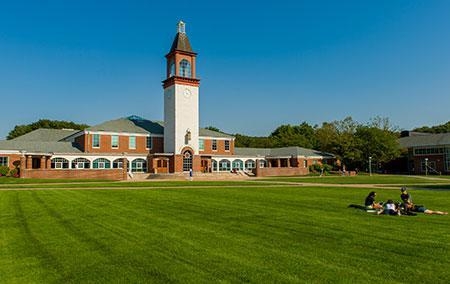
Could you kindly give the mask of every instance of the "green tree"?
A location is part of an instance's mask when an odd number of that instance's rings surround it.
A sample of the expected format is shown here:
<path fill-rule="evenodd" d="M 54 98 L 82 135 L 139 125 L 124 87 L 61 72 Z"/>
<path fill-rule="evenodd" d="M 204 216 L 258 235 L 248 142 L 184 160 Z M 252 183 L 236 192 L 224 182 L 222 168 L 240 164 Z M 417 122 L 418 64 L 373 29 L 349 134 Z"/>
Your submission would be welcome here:
<path fill-rule="evenodd" d="M 236 147 L 257 148 L 270 148 L 274 147 L 273 145 L 273 141 L 268 137 L 258 137 L 248 136 L 240 134 L 235 134 L 235 145 Z"/>
<path fill-rule="evenodd" d="M 303 123 L 297 126 L 286 125 L 282 125 L 277 128 L 270 136 L 273 142 L 276 147 L 280 147 L 295 146 L 309 148 L 313 148 L 317 145 L 315 137 L 315 132 L 314 128 L 304 121 Z"/>
<path fill-rule="evenodd" d="M 316 135 L 318 150 L 335 154 L 340 161 L 347 167 L 353 168 L 357 166 L 361 157 L 361 152 L 358 146 L 358 142 L 354 135 L 359 124 L 350 117 L 347 117 L 342 120 L 329 123 L 325 122 L 321 128 L 316 129 Z"/>
<path fill-rule="evenodd" d="M 450 121 L 447 122 L 447 123 L 440 125 L 430 127 L 426 126 L 418 127 L 420 128 L 415 128 L 413 131 L 429 133 L 449 133 L 450 131 Z"/>
<path fill-rule="evenodd" d="M 83 124 L 78 124 L 73 122 L 67 121 L 52 120 L 44 119 L 25 125 L 16 125 L 13 130 L 10 131 L 7 137 L 8 140 L 12 139 L 30 132 L 37 129 L 41 128 L 58 129 L 67 129 L 82 130 L 90 126 L 89 125 Z"/>
<path fill-rule="evenodd" d="M 212 126 L 208 126 L 204 128 L 207 129 L 209 130 L 223 133 L 219 128 Z"/>
<path fill-rule="evenodd" d="M 382 165 L 394 159 L 398 158 L 401 154 L 401 150 L 398 141 L 398 135 L 394 132 L 388 129 L 383 129 L 375 126 L 368 125 L 364 126 L 359 126 L 355 134 L 358 140 L 359 148 L 362 155 L 360 163 L 362 167 L 367 167 L 368 163 L 369 157 L 372 157 L 372 161 Z"/>

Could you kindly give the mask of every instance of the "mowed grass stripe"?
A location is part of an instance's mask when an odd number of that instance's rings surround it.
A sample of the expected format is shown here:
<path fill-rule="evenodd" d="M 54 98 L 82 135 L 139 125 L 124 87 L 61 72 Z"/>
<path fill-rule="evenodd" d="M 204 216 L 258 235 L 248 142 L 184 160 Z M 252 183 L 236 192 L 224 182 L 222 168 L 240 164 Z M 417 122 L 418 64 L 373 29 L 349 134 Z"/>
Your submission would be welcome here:
<path fill-rule="evenodd" d="M 40 210 L 29 209 L 28 221 L 33 235 L 41 241 L 41 246 L 53 255 L 60 267 L 54 268 L 42 261 L 36 264 L 38 282 L 47 282 L 55 279 L 66 282 L 93 281 L 118 281 L 141 282 L 149 279 L 153 282 L 246 282 L 324 282 L 362 282 L 391 280 L 397 282 L 421 278 L 438 283 L 449 276 L 445 268 L 449 263 L 447 235 L 449 222 L 447 216 L 428 216 L 406 217 L 373 216 L 345 207 L 350 203 L 356 203 L 364 197 L 368 190 L 345 188 L 312 188 L 302 187 L 280 188 L 208 188 L 139 190 L 49 191 L 6 192 L 0 194 L 2 203 L 15 194 L 26 197 L 23 202 Z M 448 192 L 423 192 L 413 196 L 426 200 L 430 207 L 448 199 Z M 16 259 L 24 260 L 19 254 L 5 253 L 7 267 L 0 270 L 16 271 Z M 398 195 L 391 190 L 379 190 L 380 197 Z M 408 259 L 408 267 L 398 266 L 398 259 Z M 9 280 L 27 280 L 17 272 L 20 277 L 10 277 Z M 2 225 L 12 223 L 6 217 Z M 8 211 L 8 205 L 0 207 Z M 373 270 L 383 272 L 374 275 Z M 19 246 L 27 247 L 19 241 Z M 66 248 L 67 254 L 61 253 Z"/>

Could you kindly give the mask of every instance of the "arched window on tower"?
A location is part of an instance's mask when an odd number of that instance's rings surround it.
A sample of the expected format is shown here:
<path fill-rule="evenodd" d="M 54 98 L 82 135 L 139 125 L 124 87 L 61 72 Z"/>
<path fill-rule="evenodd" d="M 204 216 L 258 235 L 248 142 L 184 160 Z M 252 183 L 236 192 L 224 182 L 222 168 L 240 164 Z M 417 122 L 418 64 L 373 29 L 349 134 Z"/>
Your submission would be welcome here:
<path fill-rule="evenodd" d="M 184 59 L 182 60 L 181 60 L 179 68 L 179 74 L 181 77 L 185 77 L 190 78 L 191 76 L 191 65 L 189 61 L 185 59 Z"/>
<path fill-rule="evenodd" d="M 169 77 L 175 76 L 175 64 L 173 60 L 171 60 L 169 64 Z"/>

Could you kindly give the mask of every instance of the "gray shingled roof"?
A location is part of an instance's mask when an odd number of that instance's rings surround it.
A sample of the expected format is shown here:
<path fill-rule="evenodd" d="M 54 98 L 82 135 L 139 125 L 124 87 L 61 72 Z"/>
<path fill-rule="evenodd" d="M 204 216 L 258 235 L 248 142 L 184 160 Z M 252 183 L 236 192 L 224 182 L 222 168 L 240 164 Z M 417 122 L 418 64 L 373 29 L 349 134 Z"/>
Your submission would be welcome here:
<path fill-rule="evenodd" d="M 88 128 L 85 130 L 92 131 L 98 131 L 121 132 L 127 133 L 156 134 L 163 134 L 164 132 L 163 127 L 160 122 L 155 122 L 134 116 L 130 117 L 107 121 L 103 123 Z"/>
<path fill-rule="evenodd" d="M 181 51 L 189 52 L 193 52 L 188 38 L 186 34 L 184 33 L 177 33 L 172 44 L 170 51 L 170 53 L 176 50 Z"/>
<path fill-rule="evenodd" d="M 245 148 L 235 147 L 235 155 L 246 156 L 253 156 L 276 157 L 286 157 L 295 156 L 293 157 L 302 156 L 308 157 L 317 156 L 321 156 L 325 158 L 332 158 L 336 157 L 332 154 L 310 149 L 299 147 L 293 147 L 271 148 Z"/>
<path fill-rule="evenodd" d="M 210 129 L 200 128 L 199 131 L 199 136 L 204 137 L 209 137 L 226 138 L 234 138 L 234 136 L 224 133 L 211 130 Z"/>
<path fill-rule="evenodd" d="M 30 152 L 39 153 L 81 153 L 81 151 L 77 148 L 70 142 L 60 142 L 50 141 L 52 142 L 46 141 L 42 142 L 34 141 L 27 141 L 9 140 L 4 141 L 0 141 L 0 150 L 13 150 Z"/>
<path fill-rule="evenodd" d="M 81 130 L 52 129 L 48 129 L 40 128 L 13 139 L 11 140 L 17 142 L 21 141 L 28 142 L 32 141 L 51 142 L 62 141 L 63 139 L 80 131 Z"/>
<path fill-rule="evenodd" d="M 399 143 L 401 147 L 406 148 L 416 147 L 431 146 L 439 146 L 450 145 L 450 133 L 442 133 L 440 134 L 419 135 L 415 135 L 406 137 L 399 138 Z"/>

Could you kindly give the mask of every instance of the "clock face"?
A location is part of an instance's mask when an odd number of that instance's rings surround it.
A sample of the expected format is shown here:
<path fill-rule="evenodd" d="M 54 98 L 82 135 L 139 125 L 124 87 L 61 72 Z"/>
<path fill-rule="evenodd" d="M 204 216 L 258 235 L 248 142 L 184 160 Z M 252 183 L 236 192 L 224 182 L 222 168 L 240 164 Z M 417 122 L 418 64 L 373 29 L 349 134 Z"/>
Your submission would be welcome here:
<path fill-rule="evenodd" d="M 190 90 L 187 88 L 186 88 L 183 93 L 186 98 L 190 98 L 192 94 Z"/>

